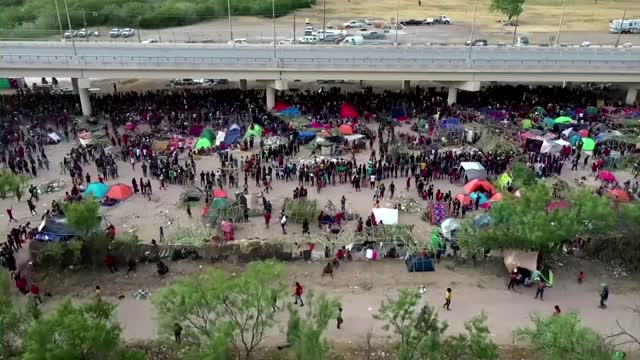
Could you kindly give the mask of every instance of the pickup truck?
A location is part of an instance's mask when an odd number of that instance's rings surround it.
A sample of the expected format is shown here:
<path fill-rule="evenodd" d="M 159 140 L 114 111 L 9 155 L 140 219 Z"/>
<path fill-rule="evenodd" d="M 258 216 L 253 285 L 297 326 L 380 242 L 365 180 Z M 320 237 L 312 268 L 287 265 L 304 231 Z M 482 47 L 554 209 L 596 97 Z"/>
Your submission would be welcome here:
<path fill-rule="evenodd" d="M 351 20 L 343 24 L 345 28 L 362 28 L 366 26 L 366 25 L 363 21 L 357 20 Z"/>
<path fill-rule="evenodd" d="M 448 16 L 444 15 L 439 16 L 441 17 L 433 18 L 428 18 L 423 22 L 427 25 L 443 24 L 447 25 L 451 24 L 451 20 Z"/>

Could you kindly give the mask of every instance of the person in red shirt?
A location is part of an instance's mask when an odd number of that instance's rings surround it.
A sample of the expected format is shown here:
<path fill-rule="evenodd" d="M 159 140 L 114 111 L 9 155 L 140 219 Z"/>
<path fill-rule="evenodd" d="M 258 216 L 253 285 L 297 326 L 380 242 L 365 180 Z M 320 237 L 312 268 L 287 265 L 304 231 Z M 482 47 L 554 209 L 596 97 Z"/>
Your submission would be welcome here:
<path fill-rule="evenodd" d="M 39 304 L 43 304 L 43 301 L 40 295 L 40 290 L 38 286 L 34 284 L 32 284 L 30 288 L 29 292 L 34 299 L 34 301 L 37 305 L 38 300 L 41 303 Z"/>
<path fill-rule="evenodd" d="M 110 255 L 107 255 L 105 259 L 105 263 L 107 266 L 110 272 L 113 273 L 118 271 L 116 265 L 115 257 L 113 255 L 109 254 Z"/>
<path fill-rule="evenodd" d="M 298 282 L 295 283 L 294 297 L 295 299 L 294 304 L 298 304 L 298 301 L 300 301 L 300 305 L 301 307 L 305 305 L 304 304 L 302 298 L 303 292 L 303 288 L 301 284 Z"/>
<path fill-rule="evenodd" d="M 26 295 L 27 293 L 27 283 L 26 279 L 18 274 L 17 274 L 15 279 L 15 283 L 16 287 L 20 292 L 21 293 Z"/>
<path fill-rule="evenodd" d="M 267 210 L 264 214 L 264 217 L 266 229 L 269 229 L 269 225 L 271 217 L 271 213 L 268 211 Z"/>

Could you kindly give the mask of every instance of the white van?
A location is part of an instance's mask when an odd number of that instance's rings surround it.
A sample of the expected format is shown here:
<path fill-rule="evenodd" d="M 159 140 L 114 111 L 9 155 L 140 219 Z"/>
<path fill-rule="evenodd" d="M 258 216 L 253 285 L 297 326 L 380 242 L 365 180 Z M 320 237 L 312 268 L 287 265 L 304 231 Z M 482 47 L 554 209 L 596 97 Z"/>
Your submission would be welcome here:
<path fill-rule="evenodd" d="M 364 41 L 364 40 L 363 36 L 348 36 L 340 42 L 340 45 L 362 45 Z"/>
<path fill-rule="evenodd" d="M 298 39 L 298 43 L 305 44 L 316 44 L 318 41 L 318 37 L 314 35 L 310 35 L 308 36 L 304 36 Z"/>

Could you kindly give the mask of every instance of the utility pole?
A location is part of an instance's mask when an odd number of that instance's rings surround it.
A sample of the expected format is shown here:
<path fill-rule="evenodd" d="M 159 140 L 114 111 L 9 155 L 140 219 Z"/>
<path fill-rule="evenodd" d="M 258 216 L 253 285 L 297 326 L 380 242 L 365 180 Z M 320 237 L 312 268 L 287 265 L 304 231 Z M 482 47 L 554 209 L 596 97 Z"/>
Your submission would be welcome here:
<path fill-rule="evenodd" d="M 398 32 L 399 18 L 400 0 L 397 0 L 396 18 L 395 21 L 395 46 L 398 46 Z"/>
<path fill-rule="evenodd" d="M 565 11 L 566 4 L 566 0 L 563 0 L 563 5 L 561 14 L 560 21 L 558 28 L 556 39 L 556 46 L 559 45 L 560 36 L 562 23 L 563 23 L 563 19 Z"/>
<path fill-rule="evenodd" d="M 87 28 L 86 13 L 86 12 L 83 8 L 82 12 L 83 20 L 84 28 Z"/>
<path fill-rule="evenodd" d="M 293 16 L 293 40 L 292 44 L 295 44 L 296 42 L 296 15 L 294 11 Z"/>
<path fill-rule="evenodd" d="M 322 26 L 323 33 L 323 37 L 326 38 L 326 0 L 323 0 L 323 28 Z"/>
<path fill-rule="evenodd" d="M 64 36 L 64 32 L 61 20 L 61 18 L 60 14 L 57 0 L 54 0 L 55 4 L 55 5 L 57 16 L 58 21 L 61 34 L 62 35 Z"/>
<path fill-rule="evenodd" d="M 621 20 L 620 25 L 618 29 L 618 34 L 617 39 L 615 44 L 615 48 L 617 48 L 619 45 L 620 39 L 621 37 L 623 24 L 625 20 L 626 15 L 626 11 L 627 9 L 625 7 L 624 11 L 623 16 Z"/>
<path fill-rule="evenodd" d="M 475 30 L 476 21 L 478 5 L 478 0 L 475 0 L 475 4 L 473 20 L 470 37 L 468 58 L 467 60 L 470 65 L 473 46 L 473 41 Z"/>
<path fill-rule="evenodd" d="M 513 38 L 512 45 L 516 43 L 517 29 L 519 21 L 519 14 L 516 18 L 516 22 L 515 24 Z"/>
<path fill-rule="evenodd" d="M 74 54 L 74 56 L 78 57 L 77 56 L 77 51 L 75 43 L 75 39 L 74 36 L 70 19 L 70 13 L 69 15 L 67 0 L 64 0 L 64 2 L 65 10 L 69 28 L 69 30 L 71 34 L 72 43 Z"/>
<path fill-rule="evenodd" d="M 231 41 L 233 41 L 232 21 L 231 16 L 231 11 L 230 0 L 227 0 L 228 12 L 229 31 L 230 42 Z"/>
<path fill-rule="evenodd" d="M 273 57 L 275 60 L 277 56 L 276 51 L 276 45 L 277 47 L 276 39 L 276 26 L 275 7 L 275 0 L 272 0 L 272 9 L 273 29 Z"/>

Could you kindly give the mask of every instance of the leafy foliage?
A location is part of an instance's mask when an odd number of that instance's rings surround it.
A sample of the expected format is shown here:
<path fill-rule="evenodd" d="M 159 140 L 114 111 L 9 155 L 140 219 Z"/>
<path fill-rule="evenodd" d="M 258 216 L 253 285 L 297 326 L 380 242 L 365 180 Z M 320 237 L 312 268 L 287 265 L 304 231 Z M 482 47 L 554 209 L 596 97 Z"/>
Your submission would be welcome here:
<path fill-rule="evenodd" d="M 20 304 L 19 300 L 11 296 L 10 289 L 8 272 L 4 271 L 0 271 L 0 358 L 3 358 L 3 354 L 10 358 L 19 354 L 21 341 L 28 327 L 30 319 L 25 309 Z"/>
<path fill-rule="evenodd" d="M 74 202 L 66 205 L 64 210 L 67 224 L 75 230 L 84 238 L 88 237 L 91 233 L 97 229 L 101 221 L 100 214 L 100 204 L 90 197 L 80 202 Z"/>
<path fill-rule="evenodd" d="M 583 325 L 579 317 L 576 313 L 571 312 L 564 314 L 555 316 L 545 317 L 538 315 L 531 316 L 534 324 L 533 328 L 527 328 L 519 329 L 514 333 L 515 339 L 528 341 L 545 359 L 600 360 L 609 360 L 611 350 L 602 337 L 593 330 Z"/>
<path fill-rule="evenodd" d="M 173 335 L 173 327 L 176 322 L 184 329 L 183 338 L 186 345 L 202 356 L 214 359 L 225 359 L 229 354 L 230 346 L 234 346 L 248 358 L 255 349 L 262 341 L 267 331 L 275 325 L 275 314 L 272 310 L 273 301 L 284 294 L 285 288 L 283 280 L 283 265 L 272 262 L 255 262 L 248 265 L 247 270 L 236 276 L 228 276 L 220 269 L 212 269 L 196 277 L 185 278 L 178 281 L 172 286 L 163 290 L 153 300 L 161 315 L 161 328 L 166 334 Z"/>
<path fill-rule="evenodd" d="M 10 171 L 0 170 L 0 198 L 5 199 L 8 194 L 11 193 L 15 194 L 22 191 L 25 186 L 28 182 L 28 178 L 23 175 L 14 174 Z"/>
<path fill-rule="evenodd" d="M 525 164 L 521 162 L 517 162 L 510 166 L 510 173 L 514 184 L 517 188 L 534 185 L 537 181 L 535 173 L 530 167 Z"/>
<path fill-rule="evenodd" d="M 327 328 L 330 320 L 336 317 L 340 304 L 337 300 L 328 298 L 323 293 L 317 296 L 311 291 L 309 291 L 306 298 L 306 308 L 305 312 L 302 316 L 297 307 L 289 304 L 289 325 L 287 335 L 287 341 L 292 347 L 296 360 L 324 360 L 329 352 L 330 347 L 323 335 Z"/>
<path fill-rule="evenodd" d="M 25 352 L 23 356 L 23 360 L 60 359 L 133 360 L 144 359 L 144 354 L 126 349 L 120 337 L 121 329 L 112 319 L 112 314 L 115 306 L 99 300 L 82 306 L 74 306 L 68 299 L 53 313 L 34 323 L 24 339 Z"/>
<path fill-rule="evenodd" d="M 416 314 L 417 307 L 421 299 L 420 293 L 414 289 L 401 289 L 396 300 L 390 300 L 383 302 L 377 314 L 373 315 L 375 319 L 385 321 L 384 330 L 391 330 L 400 337 L 400 342 L 397 347 L 397 359 L 402 360 L 425 360 L 429 359 L 450 360 L 491 360 L 498 359 L 498 349 L 491 339 L 490 332 L 486 324 L 486 315 L 480 315 L 464 325 L 468 333 L 455 336 L 448 336 L 444 334 L 448 327 L 448 323 L 439 320 L 434 309 L 426 305 Z"/>
<path fill-rule="evenodd" d="M 497 12 L 501 13 L 507 17 L 509 21 L 514 17 L 519 16 L 523 11 L 523 7 L 526 0 L 491 0 L 491 4 L 490 7 L 491 11 Z"/>

